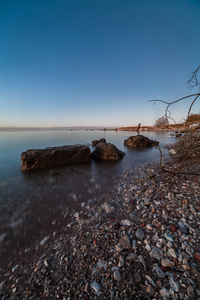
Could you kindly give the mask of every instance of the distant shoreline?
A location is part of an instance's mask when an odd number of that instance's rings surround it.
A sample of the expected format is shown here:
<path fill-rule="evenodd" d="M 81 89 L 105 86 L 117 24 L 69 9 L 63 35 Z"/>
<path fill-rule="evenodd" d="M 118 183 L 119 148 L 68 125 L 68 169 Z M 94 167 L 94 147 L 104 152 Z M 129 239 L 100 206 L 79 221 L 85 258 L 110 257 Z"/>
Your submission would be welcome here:
<path fill-rule="evenodd" d="M 97 127 L 77 126 L 73 126 L 71 127 L 68 126 L 64 127 L 0 127 L 0 132 L 5 132 L 26 131 L 75 131 L 79 130 L 90 131 L 137 131 L 138 127 L 138 126 L 115 127 Z M 165 125 L 157 127 L 153 126 L 141 126 L 139 131 L 141 132 L 146 131 L 185 131 L 185 123 L 180 123 L 178 124 L 173 124 Z M 198 120 L 190 120 L 187 125 L 191 126 L 192 127 L 200 127 L 200 121 Z"/>
<path fill-rule="evenodd" d="M 25 131 L 74 131 L 78 130 L 91 131 L 137 131 L 138 126 L 120 127 L 119 128 L 113 127 L 86 127 L 79 126 L 75 127 L 0 127 L 0 132 L 6 132 Z M 140 127 L 140 131 L 167 131 L 180 130 L 184 128 L 184 124 L 174 124 L 176 125 L 171 125 L 158 127 L 150 126 L 142 126 Z"/>

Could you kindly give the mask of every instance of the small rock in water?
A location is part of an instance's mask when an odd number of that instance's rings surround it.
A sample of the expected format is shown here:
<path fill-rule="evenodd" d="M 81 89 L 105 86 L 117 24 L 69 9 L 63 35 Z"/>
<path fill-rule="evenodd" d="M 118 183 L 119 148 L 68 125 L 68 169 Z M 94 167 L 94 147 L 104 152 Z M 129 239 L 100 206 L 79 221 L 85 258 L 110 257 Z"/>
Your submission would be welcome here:
<path fill-rule="evenodd" d="M 111 213 L 115 211 L 115 208 L 107 203 L 105 203 L 101 205 L 101 208 L 105 210 L 107 214 L 108 213 Z"/>
<path fill-rule="evenodd" d="M 74 215 L 75 218 L 79 218 L 79 213 L 77 211 Z"/>
<path fill-rule="evenodd" d="M 43 239 L 42 240 L 40 243 L 40 245 L 44 245 L 50 237 L 51 236 L 48 236 Z"/>
<path fill-rule="evenodd" d="M 0 243 L 4 242 L 8 236 L 8 234 L 6 233 L 2 233 L 0 236 Z"/>
<path fill-rule="evenodd" d="M 14 272 L 18 269 L 19 265 L 16 265 L 16 266 L 12 268 L 12 272 Z"/>

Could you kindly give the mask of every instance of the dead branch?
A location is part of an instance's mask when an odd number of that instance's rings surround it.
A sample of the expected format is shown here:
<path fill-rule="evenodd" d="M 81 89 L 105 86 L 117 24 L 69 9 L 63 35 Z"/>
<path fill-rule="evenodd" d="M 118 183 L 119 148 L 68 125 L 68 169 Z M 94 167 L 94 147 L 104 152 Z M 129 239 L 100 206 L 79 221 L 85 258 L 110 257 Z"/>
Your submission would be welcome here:
<path fill-rule="evenodd" d="M 171 111 L 169 109 L 170 105 L 171 107 L 172 105 L 189 98 L 194 97 L 196 98 L 194 99 L 189 107 L 188 114 L 188 118 L 189 116 L 189 115 L 194 104 L 200 95 L 200 93 L 195 93 L 197 94 L 188 95 L 173 101 L 169 102 L 165 101 L 161 99 L 153 99 L 148 101 L 150 102 L 154 102 L 154 104 L 157 102 L 161 102 L 167 105 L 166 107 L 164 116 L 171 120 L 175 123 L 177 122 L 171 117 Z M 187 121 L 186 124 L 187 126 Z"/>
<path fill-rule="evenodd" d="M 199 87 L 200 85 L 200 83 L 198 79 L 198 73 L 200 69 L 200 64 L 197 69 L 193 72 L 191 74 L 189 80 L 186 81 L 186 83 L 187 87 L 191 90 L 190 91 L 195 87 Z"/>

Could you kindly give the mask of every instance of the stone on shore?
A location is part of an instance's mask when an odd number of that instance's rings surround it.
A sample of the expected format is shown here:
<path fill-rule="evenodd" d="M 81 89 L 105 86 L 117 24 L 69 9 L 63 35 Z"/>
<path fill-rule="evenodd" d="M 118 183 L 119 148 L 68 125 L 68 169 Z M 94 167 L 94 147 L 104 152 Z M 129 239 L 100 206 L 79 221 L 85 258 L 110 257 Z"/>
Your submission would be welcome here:
<path fill-rule="evenodd" d="M 104 138 L 102 138 L 98 140 L 93 140 L 92 142 L 92 146 L 96 146 L 97 144 L 102 143 L 100 142 L 106 143 L 106 139 Z"/>
<path fill-rule="evenodd" d="M 110 143 L 104 143 L 102 142 L 98 144 L 97 145 L 95 149 L 91 154 L 93 159 L 99 160 L 114 161 L 122 159 L 125 154 L 125 153 L 121 151 L 114 145 Z"/>
<path fill-rule="evenodd" d="M 140 148 L 154 146 L 158 146 L 160 142 L 152 140 L 142 135 L 137 135 L 135 136 L 130 136 L 128 139 L 124 140 L 124 145 L 128 146 L 126 147 L 135 148 Z"/>
<path fill-rule="evenodd" d="M 91 162 L 91 156 L 89 147 L 81 145 L 68 145 L 70 146 L 50 147 L 43 149 L 32 149 L 22 153 L 21 156 L 21 164 L 22 162 L 21 169 L 23 171 L 28 171 L 45 169 L 61 167 L 70 165 L 79 164 L 87 164 Z"/>

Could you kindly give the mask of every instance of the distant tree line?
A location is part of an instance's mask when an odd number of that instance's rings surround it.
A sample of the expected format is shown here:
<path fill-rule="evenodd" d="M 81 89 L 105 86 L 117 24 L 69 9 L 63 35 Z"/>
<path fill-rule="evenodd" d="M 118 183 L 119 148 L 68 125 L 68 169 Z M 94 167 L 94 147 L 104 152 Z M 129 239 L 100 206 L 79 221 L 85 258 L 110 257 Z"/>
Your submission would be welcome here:
<path fill-rule="evenodd" d="M 167 117 L 165 116 L 162 117 L 156 120 L 155 125 L 154 123 L 154 127 L 159 127 L 169 125 L 169 122 Z"/>

